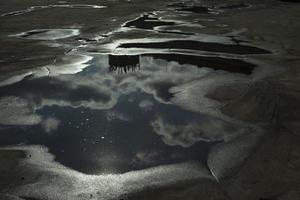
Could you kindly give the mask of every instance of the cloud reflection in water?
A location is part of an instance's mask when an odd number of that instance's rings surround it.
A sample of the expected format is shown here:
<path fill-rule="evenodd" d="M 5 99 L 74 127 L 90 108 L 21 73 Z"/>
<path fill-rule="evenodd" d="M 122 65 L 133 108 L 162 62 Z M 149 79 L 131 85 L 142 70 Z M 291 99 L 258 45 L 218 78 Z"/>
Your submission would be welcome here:
<path fill-rule="evenodd" d="M 25 136 L 28 143 L 36 143 L 46 145 L 61 163 L 87 173 L 120 172 L 152 166 L 190 160 L 206 160 L 207 152 L 211 144 L 217 141 L 229 140 L 248 131 L 248 127 L 244 127 L 224 116 L 218 111 L 220 105 L 206 97 L 207 93 L 213 90 L 217 85 L 247 79 L 246 76 L 203 68 L 188 64 L 181 64 L 145 56 L 141 57 L 119 57 L 126 60 L 119 65 L 117 60 L 112 60 L 113 56 L 105 55 L 97 55 L 89 62 L 91 66 L 76 74 L 63 73 L 55 76 L 43 77 L 33 75 L 18 83 L 0 88 L 1 92 L 1 107 L 5 106 L 4 99 L 9 98 L 20 99 L 16 101 L 10 101 L 11 107 L 4 115 L 13 110 L 17 113 L 9 122 L 1 118 L 0 125 L 14 125 L 11 134 L 1 133 L 0 137 L 3 145 L 8 137 L 13 138 L 20 134 L 19 126 L 32 124 L 31 133 Z M 48 134 L 48 140 L 39 136 L 41 131 Z M 61 71 L 68 64 L 55 67 Z M 118 68 L 122 68 L 123 73 L 118 73 Z M 120 155 L 112 152 L 122 152 Z"/>

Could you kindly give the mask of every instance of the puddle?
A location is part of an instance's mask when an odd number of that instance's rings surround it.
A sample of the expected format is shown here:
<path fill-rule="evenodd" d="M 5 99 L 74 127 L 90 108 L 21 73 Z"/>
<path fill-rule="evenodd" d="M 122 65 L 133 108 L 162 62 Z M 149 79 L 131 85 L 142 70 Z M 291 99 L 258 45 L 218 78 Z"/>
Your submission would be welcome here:
<path fill-rule="evenodd" d="M 252 46 L 250 46 L 239 44 L 226 44 L 210 42 L 205 42 L 189 40 L 172 40 L 174 41 L 155 42 L 141 43 L 143 42 L 137 43 L 125 43 L 120 45 L 119 48 L 133 48 L 154 49 L 178 49 L 191 50 L 200 51 L 215 52 L 219 52 L 231 54 L 245 55 L 254 54 L 270 54 L 271 52 L 267 50 Z"/>
<path fill-rule="evenodd" d="M 88 174 L 120 173 L 162 165 L 191 161 L 199 161 L 206 164 L 209 151 L 212 146 L 244 133 L 247 128 L 237 124 L 213 109 L 213 104 L 205 97 L 216 83 L 224 83 L 228 80 L 237 82 L 246 78 L 256 66 L 243 59 L 242 55 L 272 53 L 261 48 L 245 45 L 240 41 L 234 41 L 228 37 L 212 36 L 201 37 L 203 41 L 187 40 L 172 40 L 156 42 L 142 38 L 142 42 L 122 43 L 115 48 L 124 50 L 137 49 L 137 54 L 129 54 L 70 55 L 72 51 L 50 65 L 45 66 L 39 71 L 33 71 L 7 80 L 0 86 L 0 145 L 34 144 L 46 146 L 58 162 L 75 170 Z M 97 40 L 79 37 L 80 29 L 37 29 L 14 35 L 16 37 L 38 40 L 53 40 L 76 36 L 75 40 L 85 44 L 97 43 Z M 194 34 L 175 31 L 161 30 L 160 27 L 173 26 L 179 23 L 172 21 L 164 21 L 150 13 L 123 24 L 124 27 L 152 30 L 161 33 L 187 35 Z M 36 10 L 50 8 L 104 8 L 90 5 L 51 5 L 32 7 L 26 10 L 13 12 L 5 15 L 17 15 Z M 183 6 L 180 11 L 208 13 L 208 8 Z M 191 97 L 189 91 L 197 86 L 196 98 Z M 194 108 L 195 100 L 203 103 L 200 108 Z"/>
<path fill-rule="evenodd" d="M 66 38 L 79 35 L 80 34 L 80 30 L 78 29 L 35 29 L 37 30 L 33 30 L 29 31 L 14 35 L 10 35 L 10 36 L 23 38 L 37 40 L 53 40 Z"/>
<path fill-rule="evenodd" d="M 128 22 L 124 24 L 124 27 L 136 28 L 143 29 L 153 29 L 157 27 L 164 26 L 171 26 L 176 24 L 175 22 L 171 21 L 162 21 L 150 14 L 144 14 L 136 19 Z"/>
<path fill-rule="evenodd" d="M 132 56 L 126 55 L 98 55 L 88 62 L 90 66 L 75 74 L 62 74 L 58 76 L 31 76 L 17 83 L 0 87 L 0 95 L 0 145 L 27 144 L 37 144 L 46 146 L 55 157 L 57 161 L 76 170 L 89 174 L 118 173 L 161 165 L 193 160 L 200 161 L 206 163 L 208 151 L 212 146 L 224 140 L 224 134 L 235 134 L 236 127 L 229 122 L 217 116 L 187 110 L 174 103 L 172 99 L 179 94 L 172 89 L 184 85 L 188 85 L 201 77 L 212 76 L 215 72 L 206 68 L 198 68 L 199 62 L 216 62 L 214 57 L 209 61 L 199 57 L 193 58 L 182 55 L 151 55 Z M 224 61 L 220 59 L 219 63 L 224 65 Z M 64 65 L 59 67 L 63 72 Z"/>
<path fill-rule="evenodd" d="M 44 9 L 55 8 L 63 8 L 80 9 L 99 9 L 106 8 L 106 6 L 95 5 L 79 4 L 69 4 L 71 5 L 65 4 L 61 4 L 57 5 L 53 5 L 37 6 L 32 6 L 24 10 L 20 10 L 7 13 L 1 14 L 2 17 L 9 16 L 15 16 L 25 14 L 31 12 L 40 10 Z"/>
<path fill-rule="evenodd" d="M 127 22 L 122 27 L 135 28 L 147 30 L 154 30 L 158 33 L 168 34 L 183 35 L 195 35 L 195 33 L 188 32 L 184 32 L 177 30 L 164 30 L 161 28 L 165 28 L 171 26 L 175 26 L 180 24 L 179 22 L 171 21 L 164 21 L 160 19 L 153 14 L 152 13 L 148 13 L 141 16 L 134 20 Z"/>

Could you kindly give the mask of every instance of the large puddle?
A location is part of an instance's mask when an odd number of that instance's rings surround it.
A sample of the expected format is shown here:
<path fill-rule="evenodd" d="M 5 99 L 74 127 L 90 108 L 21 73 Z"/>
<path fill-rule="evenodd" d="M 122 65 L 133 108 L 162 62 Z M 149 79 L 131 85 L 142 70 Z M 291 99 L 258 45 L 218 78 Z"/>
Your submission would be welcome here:
<path fill-rule="evenodd" d="M 214 73 L 205 68 L 201 70 L 194 64 L 185 65 L 175 62 L 169 62 L 167 58 L 151 55 L 138 56 L 112 55 L 99 55 L 89 62 L 89 66 L 80 73 L 46 77 L 29 76 L 20 82 L 0 88 L 1 100 L 0 145 L 19 144 L 39 144 L 47 146 L 56 159 L 63 164 L 79 171 L 90 174 L 109 173 L 117 173 L 166 164 L 192 160 L 206 162 L 208 152 L 211 146 L 224 140 L 222 133 L 233 128 L 231 123 L 217 117 L 204 113 L 189 111 L 173 103 L 172 99 L 176 93 L 172 92 L 171 88 L 187 84 L 204 75 Z M 215 130 L 211 130 L 210 124 L 218 124 Z"/>

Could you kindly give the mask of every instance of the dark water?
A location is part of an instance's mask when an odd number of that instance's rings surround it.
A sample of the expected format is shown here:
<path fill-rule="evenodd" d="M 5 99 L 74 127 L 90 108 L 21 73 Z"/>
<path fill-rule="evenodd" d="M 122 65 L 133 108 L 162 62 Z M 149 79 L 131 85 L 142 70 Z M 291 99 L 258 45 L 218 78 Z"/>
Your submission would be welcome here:
<path fill-rule="evenodd" d="M 122 48 L 143 48 L 164 49 L 176 49 L 195 50 L 199 51 L 218 52 L 233 54 L 243 55 L 256 54 L 267 54 L 271 52 L 257 47 L 244 45 L 240 44 L 226 44 L 209 42 L 205 42 L 189 40 L 174 40 L 172 41 L 161 42 L 143 43 L 126 43 L 119 46 Z"/>
<path fill-rule="evenodd" d="M 221 9 L 238 9 L 247 8 L 251 7 L 251 5 L 244 3 L 237 3 L 239 4 L 235 4 L 222 6 L 218 7 Z"/>
<path fill-rule="evenodd" d="M 190 12 L 201 14 L 208 14 L 209 12 L 209 8 L 202 6 L 182 6 L 181 8 L 177 9 L 177 11 L 181 11 Z"/>
<path fill-rule="evenodd" d="M 110 70 L 114 70 L 120 73 L 125 73 L 128 71 L 136 71 L 136 69 L 140 69 L 140 63 L 139 61 L 140 57 L 150 57 L 154 59 L 160 60 L 164 60 L 168 62 L 175 62 L 181 64 L 179 65 L 188 64 L 193 65 L 199 67 L 199 68 L 203 67 L 210 68 L 216 70 L 220 70 L 237 73 L 245 74 L 250 75 L 256 66 L 255 64 L 249 63 L 240 59 L 235 59 L 218 57 L 214 56 L 201 56 L 185 54 L 179 54 L 171 53 L 173 54 L 163 53 L 152 53 L 154 54 L 130 55 L 120 56 L 114 55 L 110 55 Z"/>
<path fill-rule="evenodd" d="M 90 66 L 79 73 L 74 75 L 63 75 L 51 77 L 29 77 L 18 83 L 0 88 L 0 98 L 16 97 L 20 100 L 8 102 L 12 107 L 6 114 L 9 121 L 4 125 L 0 125 L 0 145 L 21 144 L 37 144 L 46 145 L 60 163 L 82 172 L 91 174 L 113 172 L 119 173 L 159 165 L 191 160 L 199 160 L 205 163 L 210 147 L 221 141 L 190 141 L 189 145 L 172 144 L 163 140 L 163 136 L 158 134 L 155 128 L 161 119 L 171 127 L 183 126 L 192 122 L 206 123 L 214 119 L 201 114 L 185 110 L 171 103 L 170 100 L 174 94 L 168 90 L 177 83 L 168 82 L 162 78 L 155 80 L 159 74 L 165 74 L 165 67 L 168 61 L 149 57 L 101 55 L 95 58 L 90 62 Z M 171 76 L 194 67 L 196 71 L 197 66 L 182 66 L 178 63 L 175 68 L 167 73 Z M 185 136 L 180 136 L 181 141 L 185 142 Z M 147 83 L 147 87 L 138 85 Z"/>
<path fill-rule="evenodd" d="M 171 27 L 179 24 L 178 22 L 174 21 L 165 21 L 157 17 L 152 13 L 148 13 L 138 17 L 139 18 L 127 22 L 123 25 L 124 27 L 141 29 L 142 30 L 154 30 L 159 33 L 169 34 L 188 35 L 195 35 L 195 33 L 188 32 L 174 31 L 160 30 L 156 28 L 163 27 Z"/>
<path fill-rule="evenodd" d="M 158 18 L 154 16 L 149 13 L 150 14 L 145 14 L 136 19 L 133 20 L 126 23 L 125 23 L 124 27 L 138 28 L 141 29 L 154 29 L 155 27 L 164 26 L 171 26 L 176 24 L 176 22 L 170 21 L 163 21 Z"/>

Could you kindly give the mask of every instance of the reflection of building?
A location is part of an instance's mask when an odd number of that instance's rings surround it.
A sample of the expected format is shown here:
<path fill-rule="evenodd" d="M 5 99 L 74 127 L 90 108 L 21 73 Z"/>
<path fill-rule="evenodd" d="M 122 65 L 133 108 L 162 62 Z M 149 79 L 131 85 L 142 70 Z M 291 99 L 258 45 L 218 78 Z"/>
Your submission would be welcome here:
<path fill-rule="evenodd" d="M 131 72 L 135 72 L 137 68 L 140 69 L 140 64 L 139 55 L 109 55 L 109 70 L 112 71 L 117 71 L 118 74 Z"/>

